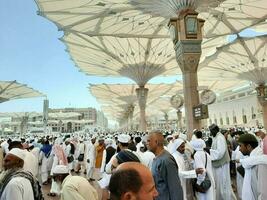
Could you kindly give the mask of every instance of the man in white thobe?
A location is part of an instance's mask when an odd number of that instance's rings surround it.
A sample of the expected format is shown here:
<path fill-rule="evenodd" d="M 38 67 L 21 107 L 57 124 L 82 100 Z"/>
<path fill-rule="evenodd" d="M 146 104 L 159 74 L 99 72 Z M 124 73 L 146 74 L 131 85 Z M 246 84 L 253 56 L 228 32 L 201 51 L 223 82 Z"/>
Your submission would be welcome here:
<path fill-rule="evenodd" d="M 22 170 L 22 168 L 24 164 L 25 155 L 25 151 L 21 149 L 17 148 L 14 148 L 8 152 L 4 160 L 4 164 L 3 165 L 5 170 L 6 171 L 2 172 L 0 182 L 1 182 L 0 199 L 1 200 L 34 200 L 34 195 L 32 186 L 30 180 L 25 176 L 27 175 L 32 177 L 30 178 L 33 178 L 31 174 L 22 175 L 25 174 Z"/>
<path fill-rule="evenodd" d="M 217 125 L 213 124 L 209 127 L 211 133 L 212 139 L 212 145 L 210 150 L 210 154 L 212 161 L 213 173 L 215 181 L 216 189 L 216 200 L 235 200 L 236 198 L 232 189 L 231 183 L 230 172 L 229 161 L 230 163 L 230 157 L 228 151 L 226 140 L 224 136 L 224 135 L 219 132 L 219 128 Z"/>
<path fill-rule="evenodd" d="M 193 195 L 192 187 L 188 187 L 187 183 L 187 179 L 194 178 L 198 177 L 197 176 L 196 171 L 201 174 L 204 170 L 205 169 L 201 169 L 191 170 L 189 165 L 187 156 L 185 153 L 185 141 L 182 139 L 178 138 L 173 141 L 173 150 L 175 150 L 176 151 L 172 152 L 172 156 L 174 157 L 176 162 L 178 166 L 178 171 L 183 191 L 184 200 L 191 200 L 193 199 Z"/>
<path fill-rule="evenodd" d="M 36 157 L 35 156 L 32 152 L 25 150 L 24 149 L 25 153 L 25 156 L 23 169 L 26 171 L 30 172 L 34 175 L 33 176 L 37 178 L 38 174 L 38 170 L 39 166 L 38 158 Z"/>
<path fill-rule="evenodd" d="M 85 150 L 86 150 L 85 144 L 83 138 L 80 138 L 79 141 L 80 142 L 77 149 L 77 158 L 78 160 L 75 171 L 77 174 L 81 169 L 82 174 L 83 173 L 86 171 L 85 162 L 84 163 L 85 157 L 84 158 L 85 154 Z"/>
<path fill-rule="evenodd" d="M 259 181 L 259 177 L 264 176 L 267 172 L 267 171 L 261 171 L 259 175 L 259 169 L 261 164 L 266 165 L 267 165 L 267 157 L 263 156 L 262 148 L 258 145 L 258 142 L 255 136 L 251 134 L 243 134 L 245 135 L 241 135 L 238 141 L 240 144 L 240 151 L 241 151 L 243 155 L 249 155 L 249 157 L 248 158 L 240 159 L 240 162 L 245 169 L 245 173 L 243 186 L 242 193 L 242 200 L 258 200 L 258 199 L 262 200 L 265 199 L 261 197 L 266 194 L 263 190 L 261 193 L 261 184 L 258 184 L 262 181 Z M 266 185 L 266 182 L 265 184 L 262 185 Z"/>
<path fill-rule="evenodd" d="M 96 155 L 96 151 L 95 147 L 96 137 L 93 136 L 93 137 L 87 146 L 87 160 L 86 158 L 87 164 L 87 178 L 92 180 L 93 179 L 93 175 L 95 163 Z"/>
<path fill-rule="evenodd" d="M 242 200 L 242 193 L 243 181 L 244 179 L 241 174 L 237 171 L 236 176 L 237 193 L 240 200 L 241 198 Z M 240 167 L 242 165 L 238 162 L 241 158 L 242 159 L 246 157 L 240 152 L 240 146 L 237 146 L 236 150 L 232 152 L 232 160 L 237 161 L 236 166 L 236 168 Z"/>
<path fill-rule="evenodd" d="M 53 172 L 53 176 L 56 182 L 60 184 L 62 189 L 61 192 L 61 200 L 98 200 L 98 195 L 96 191 L 93 187 L 88 181 L 88 180 L 83 177 L 77 176 L 73 176 L 69 174 L 69 170 L 67 166 L 63 165 L 59 165 L 54 168 Z"/>
<path fill-rule="evenodd" d="M 205 169 L 204 173 L 200 174 L 198 174 L 196 184 L 200 185 L 205 179 L 207 175 L 208 176 L 210 181 L 211 181 L 211 185 L 209 189 L 204 193 L 198 192 L 196 190 L 196 194 L 197 200 L 216 200 L 216 197 L 215 192 L 216 194 L 215 187 L 215 183 L 212 168 L 211 160 L 210 156 L 206 151 L 205 153 L 204 149 L 206 146 L 204 140 L 200 139 L 195 139 L 190 142 L 190 143 L 192 147 L 195 151 L 193 158 L 194 158 L 194 169 L 201 168 Z"/>

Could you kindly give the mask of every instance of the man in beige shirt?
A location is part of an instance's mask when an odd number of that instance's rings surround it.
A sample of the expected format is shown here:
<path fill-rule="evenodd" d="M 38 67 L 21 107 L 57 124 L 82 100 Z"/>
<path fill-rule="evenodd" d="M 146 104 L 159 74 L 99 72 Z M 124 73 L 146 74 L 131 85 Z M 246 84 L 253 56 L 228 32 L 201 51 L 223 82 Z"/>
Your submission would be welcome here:
<path fill-rule="evenodd" d="M 78 176 L 73 176 L 69 174 L 69 171 L 67 166 L 61 165 L 59 165 L 54 168 L 53 173 L 53 177 L 54 179 L 60 187 L 58 188 L 61 188 L 61 200 L 98 200 L 98 195 L 96 191 L 85 178 Z"/>

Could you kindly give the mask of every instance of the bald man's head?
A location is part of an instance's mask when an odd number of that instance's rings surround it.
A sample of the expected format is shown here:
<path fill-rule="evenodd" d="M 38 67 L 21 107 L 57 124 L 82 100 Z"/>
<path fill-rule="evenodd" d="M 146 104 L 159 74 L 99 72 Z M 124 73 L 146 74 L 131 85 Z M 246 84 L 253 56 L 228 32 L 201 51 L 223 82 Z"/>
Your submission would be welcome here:
<path fill-rule="evenodd" d="M 155 188 L 155 186 L 153 178 L 150 170 L 145 166 L 140 163 L 136 162 L 127 162 L 119 165 L 116 171 L 112 176 L 110 180 L 109 187 L 109 188 L 111 195 L 111 200 L 121 200 L 132 199 L 133 196 L 135 200 L 137 196 L 139 200 L 153 200 L 158 194 Z"/>
<path fill-rule="evenodd" d="M 141 172 L 140 174 L 145 171 L 149 171 L 150 173 L 150 170 L 144 165 L 138 162 L 126 162 L 121 164 L 120 164 L 117 169 L 118 170 L 124 170 L 133 169 L 139 172 Z"/>

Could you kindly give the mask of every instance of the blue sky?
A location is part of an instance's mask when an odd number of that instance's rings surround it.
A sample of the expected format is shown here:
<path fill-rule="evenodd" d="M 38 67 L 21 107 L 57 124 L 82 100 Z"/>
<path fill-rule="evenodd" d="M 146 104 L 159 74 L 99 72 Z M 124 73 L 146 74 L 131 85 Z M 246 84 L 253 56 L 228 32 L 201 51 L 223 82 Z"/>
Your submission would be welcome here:
<path fill-rule="evenodd" d="M 48 20 L 36 14 L 37 8 L 34 0 L 5 0 L 0 2 L 0 22 L 1 26 L 0 37 L 0 80 L 16 80 L 44 93 L 49 99 L 51 108 L 72 107 L 94 107 L 100 110 L 100 107 L 96 100 L 89 92 L 87 87 L 89 83 L 134 83 L 126 78 L 111 78 L 87 76 L 79 71 L 71 60 L 69 55 L 65 50 L 65 46 L 59 39 L 63 34 L 63 32 L 59 32 L 54 24 Z M 43 98 L 33 98 L 29 99 L 14 100 L 0 104 L 0 112 L 29 111 L 42 111 L 43 103 Z M 163 82 L 173 82 L 179 77 L 170 77 L 169 79 L 157 78 L 152 80 L 153 83 Z"/>

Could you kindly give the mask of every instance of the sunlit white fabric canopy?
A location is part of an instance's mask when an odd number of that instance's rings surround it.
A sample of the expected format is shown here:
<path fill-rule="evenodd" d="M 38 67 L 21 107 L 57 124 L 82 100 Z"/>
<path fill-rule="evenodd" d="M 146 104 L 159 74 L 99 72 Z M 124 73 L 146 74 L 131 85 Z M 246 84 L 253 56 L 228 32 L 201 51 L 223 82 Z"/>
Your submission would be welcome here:
<path fill-rule="evenodd" d="M 143 86 L 152 78 L 159 75 L 174 75 L 180 72 L 175 56 L 171 39 L 158 39 L 136 38 L 99 37 L 92 37 L 82 34 L 74 34 L 70 33 L 65 35 L 63 39 L 72 58 L 76 65 L 80 70 L 89 75 L 110 76 L 120 76 L 127 77 L 135 81 L 138 85 Z"/>
<path fill-rule="evenodd" d="M 203 76 L 210 77 L 215 77 L 218 79 L 230 80 L 229 79 L 235 80 L 237 79 L 250 81 L 257 84 L 262 84 L 266 83 L 267 78 L 267 66 L 266 62 L 267 58 L 267 36 L 260 36 L 252 38 L 238 38 L 232 43 L 219 48 L 217 52 L 213 55 L 207 58 L 201 65 L 199 73 Z"/>
<path fill-rule="evenodd" d="M 204 12 L 204 11 L 208 12 L 209 10 L 214 8 L 218 6 L 220 3 L 224 1 L 225 0 L 164 0 L 166 1 L 158 0 L 130 0 L 130 4 L 131 4 L 136 7 L 137 7 L 137 9 L 142 11 L 145 13 L 150 14 L 154 16 L 162 16 L 166 18 L 172 18 L 176 17 L 182 12 L 187 9 L 194 9 L 199 12 Z"/>
<path fill-rule="evenodd" d="M 130 5 L 128 0 L 101 0 L 103 1 L 95 0 L 65 0 L 61 1 L 55 0 L 35 0 L 39 8 L 39 14 L 54 22 L 60 30 L 64 30 L 66 32 L 78 32 L 86 34 L 89 36 L 104 36 L 131 37 L 165 37 L 168 33 L 168 29 L 162 29 L 162 27 L 166 25 L 168 21 L 167 19 L 160 17 L 153 17 L 136 10 L 134 6 Z"/>
<path fill-rule="evenodd" d="M 120 116 L 125 116 L 125 113 L 129 112 L 129 107 L 137 105 L 136 90 L 138 86 L 131 84 L 99 84 L 97 85 L 91 84 L 89 89 L 90 89 L 91 94 L 95 96 L 97 100 L 102 104 L 102 109 L 104 113 L 110 116 L 118 118 L 117 116 L 122 117 Z M 148 95 L 147 101 L 147 105 L 150 105 L 156 102 L 162 96 L 163 96 L 171 90 L 173 86 L 172 84 L 147 84 L 147 87 L 150 91 Z M 134 110 L 134 115 L 137 115 L 139 113 L 139 109 L 137 106 Z"/>
<path fill-rule="evenodd" d="M 38 97 L 44 96 L 44 94 L 40 93 L 40 92 L 29 87 L 25 84 L 21 84 L 15 81 L 0 81 L 0 103 L 2 103 L 6 101 L 17 99 L 27 98 Z"/>
<path fill-rule="evenodd" d="M 265 17 L 267 5 L 265 0 L 175 0 L 167 0 L 165 1 L 157 0 L 76 0 L 36 0 L 39 10 L 39 14 L 54 22 L 60 29 L 66 32 L 78 32 L 93 36 L 97 35 L 100 36 L 135 37 L 165 37 L 169 34 L 166 26 L 170 17 L 177 17 L 177 14 L 182 10 L 190 8 L 200 12 L 200 17 L 206 19 L 206 24 L 204 28 L 204 37 L 210 37 L 231 34 L 235 32 L 257 23 Z"/>

